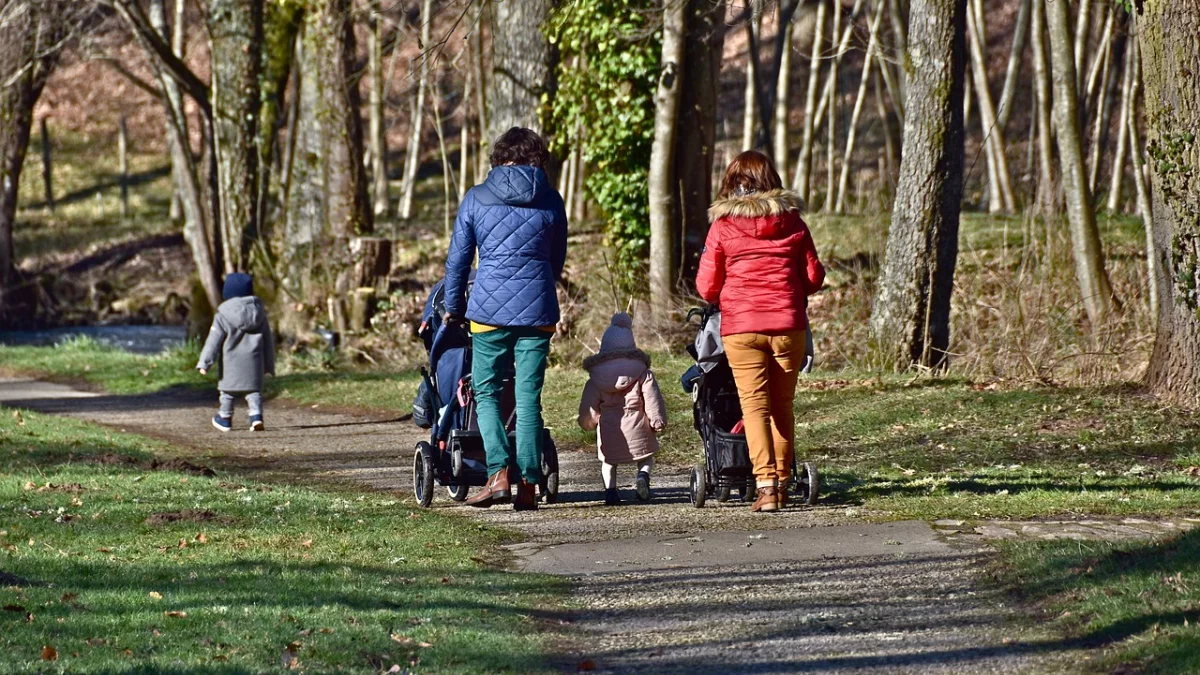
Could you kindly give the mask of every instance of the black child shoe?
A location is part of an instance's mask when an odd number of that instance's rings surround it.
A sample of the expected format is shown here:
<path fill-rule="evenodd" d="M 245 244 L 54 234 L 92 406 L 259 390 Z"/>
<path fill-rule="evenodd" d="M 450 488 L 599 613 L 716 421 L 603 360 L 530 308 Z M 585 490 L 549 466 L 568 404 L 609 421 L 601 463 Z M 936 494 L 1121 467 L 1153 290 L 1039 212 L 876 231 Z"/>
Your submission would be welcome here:
<path fill-rule="evenodd" d="M 636 492 L 637 498 L 641 501 L 649 501 L 651 497 L 650 486 L 650 476 L 648 472 L 643 471 L 639 471 L 636 480 Z"/>
<path fill-rule="evenodd" d="M 621 502 L 618 490 L 617 488 L 609 488 L 605 490 L 605 506 L 612 506 L 619 505 Z"/>

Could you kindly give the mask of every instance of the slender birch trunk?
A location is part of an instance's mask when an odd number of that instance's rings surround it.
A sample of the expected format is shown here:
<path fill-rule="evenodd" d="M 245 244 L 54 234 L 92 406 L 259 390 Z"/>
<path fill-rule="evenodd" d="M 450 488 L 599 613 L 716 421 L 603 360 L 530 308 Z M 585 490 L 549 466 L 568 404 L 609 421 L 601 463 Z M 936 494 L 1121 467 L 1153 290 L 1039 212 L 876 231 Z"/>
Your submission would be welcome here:
<path fill-rule="evenodd" d="M 369 0 L 368 13 L 369 125 L 369 150 L 371 163 L 373 211 L 376 216 L 386 215 L 390 209 L 389 188 L 386 157 L 387 152 L 384 91 L 383 44 L 383 18 L 381 13 L 380 0 Z"/>
<path fill-rule="evenodd" d="M 1110 111 L 1107 94 L 1111 77 L 1112 44 L 1109 40 L 1102 58 L 1102 66 L 1103 74 L 1097 95 L 1088 162 L 1088 181 L 1089 189 L 1094 195 L 1098 178 L 1100 161 L 1102 156 L 1103 130 L 1110 121 Z"/>
<path fill-rule="evenodd" d="M 1021 69 L 1021 64 L 1026 46 L 1028 41 L 1032 0 L 1021 0 L 1017 21 L 1013 29 L 1014 33 L 1004 84 L 997 112 L 998 127 L 1003 131 L 1007 131 L 1008 123 L 1012 113 L 1013 103 Z"/>
<path fill-rule="evenodd" d="M 805 114 L 800 155 L 797 161 L 794 177 L 793 188 L 806 203 L 810 198 L 810 187 L 813 146 L 815 134 L 815 113 L 817 105 L 817 93 L 820 77 L 820 65 L 828 2 L 819 2 L 815 21 L 809 66 L 809 74 L 805 102 Z"/>
<path fill-rule="evenodd" d="M 782 40 L 778 41 L 781 49 L 779 71 L 777 80 L 773 120 L 774 130 L 772 138 L 774 147 L 774 162 L 784 184 L 788 184 L 789 146 L 789 123 L 788 116 L 790 91 L 793 33 L 795 24 L 792 20 L 784 24 L 782 14 L 779 30 L 783 32 Z"/>
<path fill-rule="evenodd" d="M 675 251 L 675 215 L 673 211 L 674 187 L 674 157 L 678 115 L 683 86 L 684 61 L 686 54 L 686 17 L 687 3 L 682 0 L 664 0 L 662 50 L 655 104 L 654 134 L 649 171 L 650 247 L 649 291 L 652 311 L 656 319 L 664 322 L 668 319 L 673 304 L 676 260 Z M 753 110 L 748 108 L 746 113 L 753 120 Z"/>
<path fill-rule="evenodd" d="M 857 126 L 867 94 L 867 87 L 870 77 L 879 26 L 882 21 L 884 4 L 881 2 L 877 5 L 875 15 L 871 22 L 861 78 L 847 132 L 847 139 L 838 186 L 835 210 L 839 214 L 844 212 L 846 195 L 850 170 L 855 147 Z"/>
<path fill-rule="evenodd" d="M 473 77 L 471 70 L 468 66 L 464 79 L 463 97 L 460 106 L 462 120 L 460 125 L 459 148 L 459 172 L 457 184 L 457 197 L 460 203 L 471 183 L 468 177 L 470 169 L 470 154 L 469 150 L 471 146 L 470 134 L 469 103 L 472 95 Z"/>
<path fill-rule="evenodd" d="M 1074 47 L 1074 64 L 1077 75 L 1076 88 L 1081 89 L 1083 84 L 1080 78 L 1084 72 L 1084 67 L 1086 63 L 1086 49 L 1090 30 L 1091 0 L 1079 0 L 1076 18 L 1075 30 L 1073 43 Z M 1051 3 L 1057 0 L 1046 0 Z"/>
<path fill-rule="evenodd" d="M 1152 315 L 1156 324 L 1160 317 L 1159 285 L 1161 280 L 1161 273 L 1159 259 L 1155 252 L 1153 208 L 1143 160 L 1144 149 L 1142 145 L 1136 117 L 1136 102 L 1141 86 L 1141 70 L 1140 47 L 1137 38 L 1131 38 L 1129 49 L 1130 61 L 1130 80 L 1129 113 L 1125 121 L 1130 143 L 1130 155 L 1136 194 L 1138 212 L 1143 222 L 1145 231 L 1149 299 Z"/>
<path fill-rule="evenodd" d="M 885 184 L 894 189 L 894 183 L 896 176 L 896 159 L 894 136 L 892 130 L 889 112 L 883 98 L 881 82 L 882 78 L 882 70 L 888 66 L 882 61 L 878 64 L 880 69 L 874 77 L 874 95 L 877 113 L 880 119 L 885 145 L 885 161 L 886 179 Z"/>
<path fill-rule="evenodd" d="M 989 212 L 994 213 L 1015 211 L 1015 205 L 1006 153 L 1006 146 L 1003 132 L 998 123 L 988 85 L 986 62 L 982 46 L 983 40 L 983 28 L 980 24 L 974 6 L 969 6 L 967 15 L 968 27 L 968 39 L 973 67 L 972 80 L 974 85 L 985 142 L 988 148 L 989 176 L 994 181 L 989 187 Z"/>
<path fill-rule="evenodd" d="M 1052 212 L 1057 201 L 1053 169 L 1052 113 L 1052 85 L 1046 45 L 1045 14 L 1045 0 L 1034 0 L 1031 21 L 1032 45 L 1035 75 L 1035 112 L 1036 116 L 1039 175 L 1038 184 L 1038 204 L 1044 216 Z"/>
<path fill-rule="evenodd" d="M 488 15 L 484 10 L 485 1 L 481 1 L 477 10 L 475 27 L 470 37 L 470 67 L 474 75 L 476 103 L 478 145 L 476 155 L 476 177 L 481 183 L 487 174 L 489 166 L 488 156 L 491 139 L 488 138 L 487 99 L 488 84 L 485 75 L 482 35 Z"/>
<path fill-rule="evenodd" d="M 423 0 L 421 13 L 420 46 L 422 50 L 420 62 L 416 97 L 410 122 L 411 127 L 406 156 L 399 216 L 406 220 L 412 218 L 413 199 L 417 174 L 420 168 L 421 142 L 426 93 L 429 74 L 429 60 L 432 55 L 432 47 L 430 38 L 432 19 L 432 0 Z"/>
<path fill-rule="evenodd" d="M 758 65 L 754 57 L 757 52 L 757 45 L 760 40 L 762 16 L 762 2 L 754 2 L 752 10 L 752 16 L 747 28 L 748 41 L 755 47 L 747 49 L 746 74 L 746 80 L 744 92 L 744 101 L 742 150 L 752 149 L 754 141 L 755 123 L 758 113 L 758 106 L 757 99 L 758 95 L 756 83 Z M 671 2 L 675 0 L 665 0 Z"/>
<path fill-rule="evenodd" d="M 826 187 L 825 194 L 822 204 L 822 210 L 826 212 L 832 211 L 834 206 L 834 199 L 836 164 L 838 99 L 839 91 L 839 68 L 842 49 L 839 42 L 839 48 L 830 64 L 828 79 L 827 107 L 829 114 L 826 150 Z M 832 31 L 833 35 L 841 35 L 841 28 L 842 10 L 840 0 L 835 0 Z M 853 26 L 854 16 L 850 18 Z"/>
<path fill-rule="evenodd" d="M 1132 38 L 1127 42 L 1123 67 L 1117 141 L 1111 171 L 1106 208 L 1112 213 L 1120 209 L 1125 168 L 1126 151 L 1129 141 L 1129 121 L 1132 116 L 1132 104 L 1134 60 L 1134 42 Z M 1134 153 L 1141 151 L 1135 147 Z"/>
<path fill-rule="evenodd" d="M 1049 29 L 1055 91 L 1054 114 L 1063 186 L 1066 200 L 1077 279 L 1089 321 L 1094 330 L 1102 329 L 1113 306 L 1113 291 L 1105 266 L 1104 256 L 1087 181 L 1082 151 L 1075 66 L 1066 3 L 1056 0 L 1047 2 L 1047 24 Z"/>

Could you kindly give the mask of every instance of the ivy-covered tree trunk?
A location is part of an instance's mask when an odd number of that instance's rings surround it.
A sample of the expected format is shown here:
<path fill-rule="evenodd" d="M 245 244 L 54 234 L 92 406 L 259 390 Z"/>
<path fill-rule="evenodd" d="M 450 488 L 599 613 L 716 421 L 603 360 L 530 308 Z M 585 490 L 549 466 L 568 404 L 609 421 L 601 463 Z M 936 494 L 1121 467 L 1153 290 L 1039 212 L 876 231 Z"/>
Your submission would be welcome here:
<path fill-rule="evenodd" d="M 299 78 L 297 119 L 287 205 L 283 259 L 285 293 L 289 299 L 315 307 L 334 291 L 349 267 L 349 241 L 352 236 L 371 232 L 373 225 L 363 158 L 363 143 L 357 87 L 353 81 L 355 50 L 348 0 L 311 0 L 305 12 L 297 65 Z M 301 328 L 298 317 L 284 330 Z"/>
<path fill-rule="evenodd" d="M 712 200 L 712 172 L 715 153 L 720 72 L 725 36 L 723 23 L 727 5 L 725 0 L 689 0 L 686 19 L 687 27 L 679 119 L 687 121 L 677 125 L 674 163 L 677 188 L 671 192 L 675 203 L 675 229 L 682 233 L 675 254 L 680 262 L 677 273 L 684 279 L 693 278 L 708 228 L 707 210 Z"/>
<path fill-rule="evenodd" d="M 684 85 L 683 76 L 687 9 L 686 3 L 679 0 L 663 0 L 663 13 L 662 51 L 655 102 L 654 132 L 649 171 L 649 187 L 650 239 L 649 294 L 653 315 L 660 321 L 666 321 L 673 304 L 675 281 L 677 231 L 673 215 L 674 155 L 679 106 Z"/>
<path fill-rule="evenodd" d="M 13 242 L 13 231 L 16 214 L 20 179 L 30 137 L 34 108 L 57 57 L 57 48 L 46 48 L 57 40 L 53 23 L 61 19 L 44 13 L 55 3 L 49 3 L 41 8 L 19 2 L 0 0 L 0 134 L 0 325 L 12 325 L 18 316 L 32 313 L 32 308 L 18 301 Z"/>
<path fill-rule="evenodd" d="M 506 0 L 489 4 L 492 10 L 492 65 L 487 94 L 489 143 L 513 126 L 525 127 L 541 133 L 546 132 L 543 122 L 543 98 L 554 94 L 555 88 L 555 68 L 557 61 L 557 51 L 547 38 L 544 27 L 556 4 L 555 0 Z"/>
<path fill-rule="evenodd" d="M 1143 15 L 1135 18 L 1143 63 L 1148 152 L 1152 178 L 1154 254 L 1159 264 L 1159 311 L 1156 339 L 1146 380 L 1152 391 L 1172 401 L 1193 406 L 1200 402 L 1200 42 L 1200 4 L 1170 0 L 1145 0 Z"/>
<path fill-rule="evenodd" d="M 950 332 L 950 304 L 956 260 L 962 188 L 964 127 L 963 108 L 967 0 L 915 0 L 911 3 L 908 46 L 905 61 L 913 65 L 908 70 L 906 111 L 901 168 L 880 288 L 871 316 L 871 338 L 885 361 L 900 370 L 915 364 L 939 368 L 946 363 Z"/>
<path fill-rule="evenodd" d="M 258 234 L 258 165 L 257 134 L 261 104 L 260 92 L 263 34 L 263 0 L 209 0 L 208 15 L 212 69 L 213 128 L 215 144 L 220 212 L 219 222 L 223 232 L 224 258 L 226 272 L 247 270 L 250 246 Z"/>

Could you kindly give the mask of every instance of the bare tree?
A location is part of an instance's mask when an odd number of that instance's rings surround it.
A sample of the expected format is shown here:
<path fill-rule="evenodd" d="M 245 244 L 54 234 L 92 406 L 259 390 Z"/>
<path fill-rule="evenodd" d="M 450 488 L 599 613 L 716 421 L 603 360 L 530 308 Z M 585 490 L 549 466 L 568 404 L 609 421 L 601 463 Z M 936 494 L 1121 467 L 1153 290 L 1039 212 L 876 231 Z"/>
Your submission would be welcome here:
<path fill-rule="evenodd" d="M 981 15 L 976 10 L 975 5 L 969 5 L 967 18 L 969 47 L 973 66 L 972 77 L 980 114 L 989 170 L 990 184 L 988 188 L 990 213 L 1015 211 L 1015 203 L 1007 160 L 1005 140 L 1002 127 L 998 122 L 988 84 L 988 75 L 983 45 L 986 39 Z"/>
<path fill-rule="evenodd" d="M 1021 0 L 1015 25 L 1013 29 L 1013 38 L 1002 92 L 997 111 L 997 125 L 1002 131 L 1006 131 L 1012 112 L 1014 99 L 1021 70 L 1021 64 L 1024 52 L 1027 45 L 1032 13 L 1032 0 Z"/>
<path fill-rule="evenodd" d="M 1147 184 L 1146 169 L 1143 163 L 1144 149 L 1141 142 L 1135 111 L 1138 94 L 1141 88 L 1141 60 L 1138 42 L 1135 37 L 1128 48 L 1132 68 L 1129 106 L 1130 112 L 1126 122 L 1129 137 L 1131 158 L 1138 210 L 1145 230 L 1149 304 L 1156 324 L 1162 314 L 1159 296 L 1159 291 L 1162 277 L 1160 258 L 1155 249 L 1153 208 Z"/>
<path fill-rule="evenodd" d="M 1055 98 L 1053 111 L 1060 162 L 1062 184 L 1066 200 L 1076 275 L 1089 321 L 1094 328 L 1102 327 L 1113 305 L 1113 291 L 1105 266 L 1104 256 L 1097 226 L 1083 158 L 1074 57 L 1066 2 L 1046 2 L 1047 22 L 1050 38 Z"/>
<path fill-rule="evenodd" d="M 794 21 L 783 22 L 782 5 L 779 5 L 781 39 L 779 43 L 782 50 L 779 71 L 777 76 L 774 114 L 773 151 L 775 165 L 784 183 L 788 183 L 789 132 L 788 115 L 790 92 L 793 33 L 795 25 Z"/>
<path fill-rule="evenodd" d="M 31 304 L 19 302 L 17 295 L 13 240 L 13 228 L 16 215 L 19 183 L 30 138 L 34 108 L 67 40 L 74 35 L 82 19 L 91 8 L 89 3 L 66 0 L 0 0 L 0 321 L 11 321 L 31 311 Z"/>
<path fill-rule="evenodd" d="M 758 89 L 757 82 L 758 76 L 757 47 L 760 39 L 762 19 L 762 2 L 752 2 L 751 7 L 751 19 L 746 24 L 748 50 L 746 58 L 744 98 L 743 103 L 743 128 L 741 149 L 746 150 L 752 148 L 755 138 L 755 125 L 758 112 Z"/>
<path fill-rule="evenodd" d="M 675 279 L 675 220 L 672 214 L 674 178 L 673 164 L 676 133 L 683 81 L 681 76 L 686 52 L 686 0 L 664 0 L 663 13 L 662 53 L 655 102 L 654 134 L 649 172 L 650 246 L 650 297 L 652 310 L 657 320 L 666 321 L 671 310 Z"/>
<path fill-rule="evenodd" d="M 902 370 L 914 364 L 938 368 L 946 363 L 950 332 L 950 303 L 956 261 L 962 188 L 963 148 L 963 110 L 967 0 L 913 0 L 907 61 L 912 62 L 907 87 L 907 109 L 900 176 L 879 292 L 871 315 L 871 333 L 884 361 Z"/>
<path fill-rule="evenodd" d="M 1056 191 L 1054 187 L 1052 117 L 1052 84 L 1047 49 L 1045 23 L 1045 0 L 1033 0 L 1031 19 L 1032 47 L 1035 75 L 1035 110 L 1036 120 L 1039 175 L 1037 187 L 1039 207 L 1044 215 L 1053 211 L 1056 201 Z"/>
<path fill-rule="evenodd" d="M 1158 282 L 1159 311 L 1156 336 L 1146 380 L 1151 390 L 1171 401 L 1193 406 L 1200 402 L 1200 289 L 1196 271 L 1200 266 L 1200 194 L 1195 185 L 1200 172 L 1200 88 L 1195 81 L 1200 72 L 1200 6 L 1193 2 L 1139 2 L 1135 25 L 1144 66 L 1145 116 L 1147 123 L 1147 154 L 1152 158 L 1154 255 L 1161 264 Z"/>
<path fill-rule="evenodd" d="M 802 135 L 802 144 L 794 175 L 793 189 L 806 201 L 810 198 L 810 187 L 813 147 L 816 129 L 815 124 L 815 117 L 817 105 L 817 91 L 820 78 L 820 64 L 822 48 L 825 39 L 824 34 L 828 3 L 823 1 L 818 3 L 817 12 L 814 27 L 809 65 L 809 74 L 805 102 L 805 117 Z"/>
<path fill-rule="evenodd" d="M 1120 209 L 1125 168 L 1126 152 L 1129 141 L 1129 121 L 1132 116 L 1134 61 L 1135 50 L 1131 39 L 1126 46 L 1121 87 L 1121 93 L 1118 116 L 1118 127 L 1117 144 L 1114 150 L 1113 160 L 1108 191 L 1107 208 L 1111 213 Z"/>
<path fill-rule="evenodd" d="M 371 167 L 373 209 L 376 216 L 386 215 L 390 211 L 389 188 L 387 168 L 387 145 L 386 138 L 384 68 L 383 59 L 384 25 L 385 21 L 381 11 L 380 0 L 369 0 L 367 8 L 368 14 L 368 34 L 369 102 L 369 126 L 368 143 Z"/>
<path fill-rule="evenodd" d="M 416 179 L 420 167 L 421 143 L 426 92 L 429 78 L 429 61 L 433 56 L 433 48 L 431 44 L 432 0 L 423 0 L 421 12 L 420 42 L 421 54 L 415 95 L 413 99 L 410 120 L 410 131 L 408 143 L 405 153 L 405 160 L 399 216 L 403 219 L 411 219 Z"/>
<path fill-rule="evenodd" d="M 835 208 L 836 213 L 844 213 L 849 174 L 856 141 L 857 126 L 867 95 L 867 88 L 871 74 L 871 67 L 874 61 L 873 56 L 876 46 L 878 32 L 883 16 L 883 4 L 879 3 L 876 8 L 875 16 L 870 25 L 868 41 L 859 85 L 849 124 L 845 149 L 838 186 Z"/>

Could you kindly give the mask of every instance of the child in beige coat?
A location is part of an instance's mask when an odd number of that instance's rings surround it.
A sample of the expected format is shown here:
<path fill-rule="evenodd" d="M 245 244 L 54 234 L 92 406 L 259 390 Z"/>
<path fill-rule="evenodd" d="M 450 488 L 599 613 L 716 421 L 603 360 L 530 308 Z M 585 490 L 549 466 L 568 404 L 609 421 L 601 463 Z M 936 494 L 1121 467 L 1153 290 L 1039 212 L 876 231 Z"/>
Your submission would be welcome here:
<path fill-rule="evenodd" d="M 650 366 L 649 355 L 637 348 L 632 329 L 632 319 L 626 312 L 614 315 L 602 339 L 600 351 L 584 361 L 583 366 L 590 374 L 580 402 L 578 423 L 585 430 L 597 430 L 598 457 L 602 463 L 602 475 L 605 487 L 605 504 L 612 505 L 620 503 L 616 480 L 616 465 L 637 463 L 636 493 L 639 500 L 646 501 L 650 498 L 650 472 L 659 446 L 657 435 L 666 425 L 666 406 Z"/>

